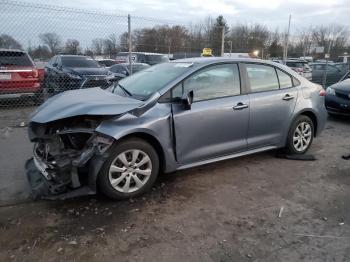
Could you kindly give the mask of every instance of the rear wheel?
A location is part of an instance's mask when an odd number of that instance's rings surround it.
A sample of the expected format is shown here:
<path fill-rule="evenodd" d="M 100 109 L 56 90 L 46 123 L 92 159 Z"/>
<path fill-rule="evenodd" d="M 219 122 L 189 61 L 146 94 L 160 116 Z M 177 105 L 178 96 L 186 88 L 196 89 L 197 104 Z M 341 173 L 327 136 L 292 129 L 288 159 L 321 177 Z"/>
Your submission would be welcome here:
<path fill-rule="evenodd" d="M 99 187 L 102 192 L 109 197 L 115 199 L 122 199 L 139 196 L 149 190 L 153 185 L 158 175 L 159 169 L 159 158 L 154 148 L 147 142 L 141 139 L 135 138 L 125 140 L 113 146 L 110 156 L 103 166 L 99 174 L 98 181 Z"/>
<path fill-rule="evenodd" d="M 312 121 L 309 117 L 304 115 L 300 115 L 293 123 L 289 131 L 286 148 L 287 153 L 296 154 L 303 154 L 308 150 L 312 143 L 314 135 L 314 125 Z"/>

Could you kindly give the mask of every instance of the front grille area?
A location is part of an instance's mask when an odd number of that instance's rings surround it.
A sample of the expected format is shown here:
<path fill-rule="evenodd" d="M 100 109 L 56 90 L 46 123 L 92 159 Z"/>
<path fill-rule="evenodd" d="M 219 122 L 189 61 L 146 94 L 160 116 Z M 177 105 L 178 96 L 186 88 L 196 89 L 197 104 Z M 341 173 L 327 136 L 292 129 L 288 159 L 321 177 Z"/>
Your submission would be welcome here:
<path fill-rule="evenodd" d="M 102 87 L 106 86 L 108 84 L 107 81 L 108 80 L 102 79 L 98 80 L 86 80 L 86 81 L 82 87 L 84 88 L 93 87 L 100 87 L 98 86 Z"/>
<path fill-rule="evenodd" d="M 350 94 L 345 94 L 337 92 L 336 91 L 336 95 L 337 97 L 345 99 L 350 100 L 349 95 Z"/>

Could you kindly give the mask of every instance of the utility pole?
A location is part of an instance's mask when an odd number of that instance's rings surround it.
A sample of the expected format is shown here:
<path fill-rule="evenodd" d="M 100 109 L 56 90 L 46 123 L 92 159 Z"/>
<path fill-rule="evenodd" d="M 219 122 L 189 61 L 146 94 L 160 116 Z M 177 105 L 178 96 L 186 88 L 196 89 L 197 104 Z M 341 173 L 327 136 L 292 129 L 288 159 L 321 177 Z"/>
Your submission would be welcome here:
<path fill-rule="evenodd" d="M 329 42 L 328 51 L 326 55 L 325 53 L 326 63 L 325 68 L 323 76 L 323 88 L 326 89 L 327 73 L 328 65 L 328 61 L 330 56 L 331 46 L 333 45 L 333 41 L 331 39 Z"/>
<path fill-rule="evenodd" d="M 285 37 L 285 40 L 283 54 L 283 64 L 286 64 L 286 62 L 288 54 L 289 37 L 290 31 L 291 17 L 291 13 L 289 16 L 289 20 L 287 33 Z"/>
<path fill-rule="evenodd" d="M 230 45 L 230 56 L 231 58 L 232 48 L 232 41 L 230 40 L 228 41 L 227 41 Z"/>
<path fill-rule="evenodd" d="M 128 16 L 128 41 L 129 57 L 129 74 L 132 75 L 132 46 L 131 29 L 131 17 L 129 13 Z"/>
<path fill-rule="evenodd" d="M 221 57 L 225 56 L 224 55 L 224 47 L 225 33 L 225 26 L 222 26 L 222 34 L 221 49 Z"/>

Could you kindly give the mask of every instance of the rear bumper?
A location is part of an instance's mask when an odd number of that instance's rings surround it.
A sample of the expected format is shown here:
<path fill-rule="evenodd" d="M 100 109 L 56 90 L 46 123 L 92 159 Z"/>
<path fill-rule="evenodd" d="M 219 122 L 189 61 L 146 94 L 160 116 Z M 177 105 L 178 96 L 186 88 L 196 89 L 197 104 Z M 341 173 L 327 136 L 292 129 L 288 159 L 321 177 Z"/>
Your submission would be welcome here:
<path fill-rule="evenodd" d="M 9 93 L 1 94 L 0 92 L 0 99 L 8 99 L 17 98 L 26 97 L 30 96 L 31 97 L 36 95 L 36 93 L 32 92 L 27 92 L 25 93 Z"/>

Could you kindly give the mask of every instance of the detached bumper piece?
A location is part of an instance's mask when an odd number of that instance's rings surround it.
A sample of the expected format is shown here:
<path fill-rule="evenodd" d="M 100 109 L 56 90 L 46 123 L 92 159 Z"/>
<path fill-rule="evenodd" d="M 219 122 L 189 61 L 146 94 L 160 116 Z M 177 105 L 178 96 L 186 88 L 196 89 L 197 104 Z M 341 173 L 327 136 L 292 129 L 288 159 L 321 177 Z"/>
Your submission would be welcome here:
<path fill-rule="evenodd" d="M 34 200 L 46 199 L 51 200 L 63 200 L 76 197 L 96 194 L 96 191 L 92 190 L 89 186 L 83 186 L 79 188 L 69 191 L 64 191 L 64 187 L 61 187 L 52 181 L 46 179 L 44 175 L 38 170 L 36 166 L 33 158 L 27 160 L 25 166 L 27 174 L 27 178 L 31 189 L 32 196 Z"/>

